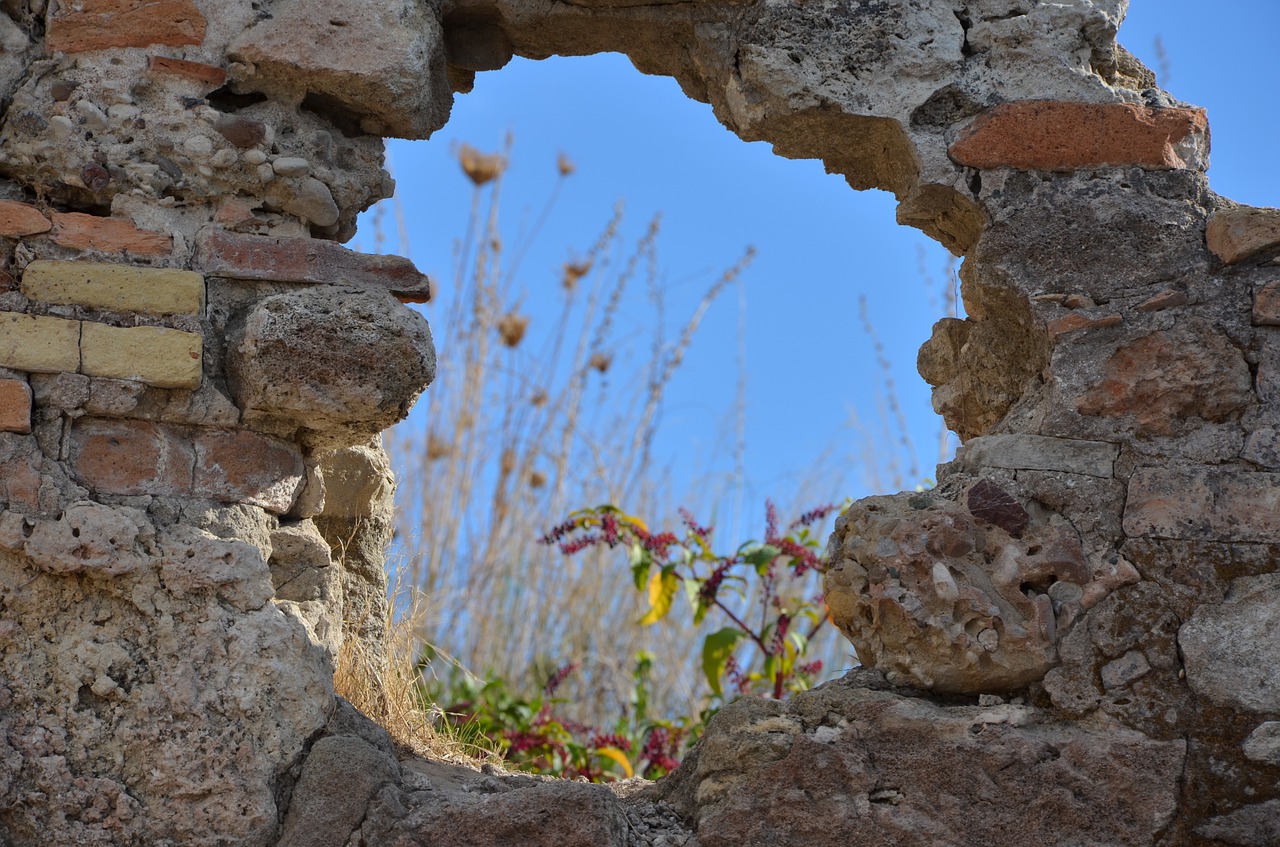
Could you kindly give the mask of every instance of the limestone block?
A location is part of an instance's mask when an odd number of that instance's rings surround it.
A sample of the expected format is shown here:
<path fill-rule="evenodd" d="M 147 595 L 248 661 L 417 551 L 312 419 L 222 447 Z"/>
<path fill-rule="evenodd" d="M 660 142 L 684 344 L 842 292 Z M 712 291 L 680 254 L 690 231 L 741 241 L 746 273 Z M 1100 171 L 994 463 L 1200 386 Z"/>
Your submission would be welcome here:
<path fill-rule="evenodd" d="M 357 253 L 325 240 L 301 238 L 281 238 L 231 233 L 218 228 L 205 228 L 198 235 L 194 264 L 207 275 L 247 280 L 358 285 L 390 290 L 403 302 L 425 302 L 430 299 L 430 280 L 408 260 L 401 257 Z"/>
<path fill-rule="evenodd" d="M 32 394 L 31 388 L 27 381 L 19 378 L 0 377 L 0 432 L 29 433 L 31 430 L 31 416 Z"/>
<path fill-rule="evenodd" d="M 388 292 L 332 287 L 312 287 L 269 297 L 258 303 L 245 318 L 241 331 L 230 341 L 227 352 L 229 383 L 238 405 L 251 418 L 271 419 L 301 428 L 315 445 L 325 441 L 350 444 L 363 440 L 400 420 L 435 375 L 435 354 L 427 322 L 420 314 L 401 305 Z"/>
<path fill-rule="evenodd" d="M 962 447 L 959 456 L 967 468 L 976 469 L 988 467 L 1058 471 L 1104 478 L 1111 478 L 1114 461 L 1120 452 L 1117 444 L 1023 434 L 1004 434 L 970 439 Z"/>
<path fill-rule="evenodd" d="M 145 256 L 167 256 L 172 250 L 172 236 L 141 229 L 128 220 L 77 213 L 67 213 L 53 212 L 53 227 L 48 236 L 56 243 L 69 248 L 110 253 L 129 253 Z"/>
<path fill-rule="evenodd" d="M 79 321 L 14 313 L 0 313 L 0 367 L 40 373 L 75 372 L 80 368 L 80 343 L 81 329 Z"/>
<path fill-rule="evenodd" d="M 446 79 L 442 32 L 438 18 L 425 6 L 406 0 L 285 0 L 273 6 L 273 14 L 250 29 L 232 44 L 228 54 L 235 60 L 251 64 L 255 73 L 243 82 L 263 90 L 305 90 L 320 108 L 357 123 L 366 133 L 424 139 L 447 120 L 450 102 Z"/>
<path fill-rule="evenodd" d="M 0 200 L 0 237 L 19 238 L 48 231 L 52 225 L 49 219 L 36 208 L 27 204 L 9 200 Z"/>
<path fill-rule="evenodd" d="M 168 328 L 143 326 L 121 328 L 85 321 L 81 344 L 82 365 L 81 372 L 89 376 L 136 380 L 162 388 L 194 388 L 200 385 L 202 373 L 202 339 L 200 335 Z"/>
<path fill-rule="evenodd" d="M 71 304 L 116 311 L 160 315 L 188 314 L 197 316 L 203 312 L 205 293 L 204 278 L 199 274 L 188 271 L 90 262 L 51 260 L 35 260 L 28 265 L 22 276 L 21 289 L 28 298 L 46 303 Z"/>
<path fill-rule="evenodd" d="M 144 47 L 156 44 L 171 46 L 198 45 L 203 41 L 207 23 L 193 0 L 82 0 L 74 4 L 58 4 L 48 19 L 48 47 L 49 51 L 80 52 L 113 48 Z"/>
<path fill-rule="evenodd" d="M 150 562 L 147 546 L 154 538 L 154 528 L 144 512 L 133 508 L 108 506 L 92 502 L 73 503 L 55 520 L 35 520 L 20 551 L 42 570 L 62 574 L 88 572 L 112 576 L 129 573 L 148 566 Z"/>
<path fill-rule="evenodd" d="M 1184 108 L 1155 109 L 1128 103 L 1092 103 L 1041 101 L 1018 101 L 999 105 L 977 117 L 948 148 L 952 159 L 965 166 L 979 168 L 1011 167 L 1026 170 L 1063 171 L 1103 167 L 1135 165 L 1150 169 L 1207 168 L 1208 126 L 1204 110 Z"/>
<path fill-rule="evenodd" d="M 1143 468 L 1136 471 L 1130 480 L 1123 522 L 1124 531 L 1131 536 L 1273 543 L 1280 530 L 1280 473 L 1250 473 L 1232 469 L 1177 469 Z"/>
<path fill-rule="evenodd" d="M 261 552 L 254 546 L 238 539 L 221 539 L 208 532 L 179 524 L 164 531 L 159 538 L 160 551 L 159 566 L 167 590 L 177 597 L 186 597 L 203 592 L 210 592 L 244 613 L 263 608 L 272 596 L 270 572 Z"/>
<path fill-rule="evenodd" d="M 190 496 L 196 452 L 178 428 L 144 421 L 83 418 L 73 423 L 69 440 L 70 463 L 76 477 L 91 490 L 109 494 L 133 495 Z"/>
<path fill-rule="evenodd" d="M 284 825 L 279 847 L 344 847 L 365 817 L 369 802 L 382 786 L 396 781 L 399 775 L 399 767 L 394 757 L 357 737 L 349 736 L 330 736 L 316 741 L 303 767 Z"/>
<path fill-rule="evenodd" d="M 193 491 L 196 495 L 226 502 L 251 503 L 278 515 L 289 511 L 302 484 L 304 465 L 300 451 L 294 444 L 245 430 L 197 430 L 194 436 L 195 457 Z"/>
<path fill-rule="evenodd" d="M 1280 640 L 1275 636 L 1280 630 L 1280 573 L 1234 579 L 1222 604 L 1200 606 L 1179 631 L 1178 642 L 1183 655 L 1188 683 L 1198 695 L 1220 705 L 1262 713 L 1280 713 L 1280 677 L 1274 671 L 1280 664 Z"/>
<path fill-rule="evenodd" d="M 1206 241 L 1209 248 L 1219 259 L 1228 264 L 1237 263 L 1260 251 L 1280 245 L 1280 209 L 1238 206 L 1217 211 L 1209 218 L 1206 230 Z"/>
<path fill-rule="evenodd" d="M 709 722 L 698 751 L 657 787 L 661 796 L 696 826 L 697 841 L 704 847 L 768 847 L 781 844 L 992 844 L 1153 844 L 1178 810 L 1179 780 L 1187 751 L 1184 740 L 1159 741 L 1127 728 L 1093 729 L 1054 718 L 1051 712 L 1011 705 L 949 707 L 861 685 L 874 674 L 863 672 L 800 694 L 784 704 L 745 698 L 727 706 Z"/>

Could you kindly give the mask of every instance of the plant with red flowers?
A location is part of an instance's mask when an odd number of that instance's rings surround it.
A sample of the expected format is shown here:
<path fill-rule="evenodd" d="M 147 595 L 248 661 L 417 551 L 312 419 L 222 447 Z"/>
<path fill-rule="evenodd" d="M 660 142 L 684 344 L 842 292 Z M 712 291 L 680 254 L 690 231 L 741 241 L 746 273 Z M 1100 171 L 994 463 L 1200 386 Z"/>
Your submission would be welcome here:
<path fill-rule="evenodd" d="M 646 593 L 649 606 L 641 624 L 657 624 L 667 618 L 682 587 L 691 607 L 694 624 L 700 626 L 712 610 L 729 624 L 704 636 L 701 663 L 713 696 L 727 702 L 726 680 L 733 694 L 764 693 L 781 700 L 788 692 L 807 689 L 821 669 L 821 661 L 803 662 L 810 642 L 827 621 L 825 605 L 808 576 L 822 574 L 823 568 L 812 526 L 839 508 L 831 504 L 807 511 L 780 533 L 775 506 L 766 500 L 766 524 L 763 542 L 748 541 L 731 554 L 713 553 L 711 528 L 699 524 L 686 510 L 680 510 L 683 532 L 652 532 L 643 521 L 609 505 L 576 511 L 540 539 L 545 544 L 557 544 L 566 556 L 600 545 L 626 550 L 636 590 Z"/>

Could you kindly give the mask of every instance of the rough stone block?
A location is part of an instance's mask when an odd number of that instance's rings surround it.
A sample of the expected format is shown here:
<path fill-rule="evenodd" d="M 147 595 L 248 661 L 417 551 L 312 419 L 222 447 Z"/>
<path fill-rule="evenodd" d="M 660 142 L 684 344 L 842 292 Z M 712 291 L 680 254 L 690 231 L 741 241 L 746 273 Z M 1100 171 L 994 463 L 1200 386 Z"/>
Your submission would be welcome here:
<path fill-rule="evenodd" d="M 202 338 L 198 334 L 160 327 L 137 327 L 121 328 L 85 321 L 81 344 L 82 360 L 81 372 L 90 376 L 135 380 L 163 388 L 194 388 L 200 386 L 202 371 Z"/>
<path fill-rule="evenodd" d="M 399 768 L 394 757 L 357 737 L 336 736 L 323 738 L 316 742 L 303 767 L 278 847 L 323 847 L 344 844 L 365 817 L 369 802 L 381 786 L 398 780 Z"/>
<path fill-rule="evenodd" d="M 363 254 L 322 239 L 284 238 L 231 233 L 218 228 L 205 228 L 198 235 L 194 265 L 206 275 L 260 281 L 361 285 L 389 290 L 403 302 L 421 303 L 430 300 L 430 280 L 408 260 L 401 257 Z"/>
<path fill-rule="evenodd" d="M 80 321 L 12 313 L 0 313 L 0 366 L 24 371 L 45 373 L 76 372 L 80 365 L 79 345 L 81 330 Z"/>
<path fill-rule="evenodd" d="M 45 232 L 51 228 L 52 224 L 48 218 L 36 208 L 24 203 L 8 200 L 0 200 L 0 237 L 18 238 Z"/>
<path fill-rule="evenodd" d="M 213 88 L 221 87 L 226 81 L 227 75 L 225 70 L 220 67 L 169 57 L 153 55 L 148 57 L 148 69 L 152 72 L 177 76 L 206 84 Z"/>
<path fill-rule="evenodd" d="M 248 431 L 213 431 L 197 432 L 194 443 L 195 454 L 194 491 L 196 495 L 226 502 L 252 503 L 277 514 L 284 514 L 291 508 L 303 481 L 304 465 L 299 449 L 291 443 Z"/>
<path fill-rule="evenodd" d="M 70 462 L 76 477 L 90 489 L 100 493 L 123 495 L 189 496 L 192 488 L 195 454 L 190 442 L 178 428 L 144 421 L 123 421 L 85 418 L 73 423 L 69 442 Z"/>
<path fill-rule="evenodd" d="M 1005 167 L 1027 170 L 1063 171 L 1110 166 L 1138 166 L 1150 169 L 1174 169 L 1203 167 L 1207 150 L 1207 120 L 1203 109 L 1177 108 L 1156 109 L 1125 103 L 1102 104 L 1055 101 L 1022 101 L 1001 104 L 981 115 L 968 125 L 948 150 L 953 159 L 964 166 L 987 169 Z"/>
<path fill-rule="evenodd" d="M 30 433 L 31 429 L 31 415 L 32 391 L 26 380 L 15 378 L 0 378 L 0 432 Z"/>
<path fill-rule="evenodd" d="M 61 3 L 48 19 L 48 51 L 77 52 L 115 48 L 144 47 L 155 44 L 171 46 L 197 45 L 203 42 L 207 22 L 193 0 L 82 0 L 74 4 Z"/>
<path fill-rule="evenodd" d="M 114 264 L 53 260 L 36 260 L 28 265 L 22 277 L 21 288 L 26 297 L 46 303 L 73 304 L 116 311 L 161 315 L 187 314 L 198 315 L 203 312 L 205 292 L 204 279 L 200 274 L 183 270 L 152 268 Z"/>
<path fill-rule="evenodd" d="M 1184 659 L 1187 681 L 1196 693 L 1220 705 L 1262 713 L 1280 713 L 1280 675 L 1274 673 L 1280 662 L 1280 597 L 1280 574 L 1271 574 L 1234 579 L 1222 604 L 1200 606 L 1179 631 L 1178 644 Z"/>
<path fill-rule="evenodd" d="M 129 253 L 147 256 L 166 256 L 172 251 L 172 236 L 141 229 L 128 220 L 77 213 L 64 213 L 54 212 L 52 216 L 52 230 L 48 236 L 56 243 L 65 247 L 109 253 Z"/>
<path fill-rule="evenodd" d="M 1239 206 L 1218 211 L 1209 217 L 1206 230 L 1206 242 L 1209 249 L 1225 263 L 1233 264 L 1270 247 L 1280 246 L 1280 209 Z"/>
<path fill-rule="evenodd" d="M 973 438 L 963 444 L 961 456 L 965 465 L 972 468 L 991 467 L 1055 471 L 1107 478 L 1112 476 L 1114 462 L 1119 452 L 1118 444 L 1048 437 L 1028 434 L 1006 434 Z"/>
<path fill-rule="evenodd" d="M 1274 543 L 1280 532 L 1280 473 L 1247 473 L 1232 469 L 1169 470 L 1156 468 L 1141 468 L 1130 479 L 1123 524 L 1126 535 L 1179 539 Z"/>
<path fill-rule="evenodd" d="M 1265 283 L 1255 290 L 1252 316 L 1254 325 L 1273 326 L 1280 326 L 1280 279 Z"/>
<path fill-rule="evenodd" d="M 34 436 L 0 432 L 0 505 L 27 513 L 33 513 L 39 511 L 40 474 L 42 458 Z"/>
<path fill-rule="evenodd" d="M 1253 761 L 1271 765 L 1280 766 L 1280 721 L 1266 721 L 1255 728 L 1246 739 L 1242 746 L 1247 758 Z"/>

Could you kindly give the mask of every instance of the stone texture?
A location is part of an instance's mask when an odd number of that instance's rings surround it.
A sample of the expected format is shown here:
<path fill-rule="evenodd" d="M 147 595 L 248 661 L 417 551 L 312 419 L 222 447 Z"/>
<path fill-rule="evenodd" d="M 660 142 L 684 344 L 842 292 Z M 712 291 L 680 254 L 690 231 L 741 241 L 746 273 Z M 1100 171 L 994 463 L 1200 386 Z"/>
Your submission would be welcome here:
<path fill-rule="evenodd" d="M 402 306 L 387 292 L 331 287 L 317 287 L 269 297 L 257 303 L 228 347 L 228 370 L 232 392 L 247 418 L 271 419 L 302 429 L 315 444 L 338 439 L 350 444 L 360 432 L 367 438 L 406 416 L 412 403 L 435 376 L 435 354 L 426 320 L 419 314 Z"/>
<path fill-rule="evenodd" d="M 307 759 L 294 791 L 294 798 L 285 821 L 279 847 L 343 847 L 365 819 L 369 802 L 380 788 L 399 779 L 400 769 L 394 757 L 357 737 L 347 736 L 330 736 L 317 741 Z"/>
<path fill-rule="evenodd" d="M 0 432 L 29 433 L 31 429 L 32 391 L 26 380 L 8 377 L 0 377 Z"/>
<path fill-rule="evenodd" d="M 42 458 L 34 437 L 28 435 L 0 432 L 0 508 L 4 507 L 24 513 L 34 513 L 40 509 L 40 490 Z"/>
<path fill-rule="evenodd" d="M 212 88 L 219 88 L 226 82 L 227 74 L 223 68 L 166 56 L 152 55 L 148 57 L 148 70 L 161 74 L 169 74 L 205 84 Z"/>
<path fill-rule="evenodd" d="M 0 313 L 0 366 L 38 373 L 75 372 L 80 369 L 80 322 L 58 318 L 11 313 Z"/>
<path fill-rule="evenodd" d="M 1026 706 L 946 706 L 862 687 L 856 675 L 796 696 L 790 704 L 746 698 L 726 707 L 711 721 L 695 753 L 657 790 L 695 825 L 702 847 L 762 847 L 779 844 L 1153 844 L 1175 816 L 1185 742 L 1159 741 L 1127 729 L 1090 730 Z"/>
<path fill-rule="evenodd" d="M 1273 670 L 1280 665 L 1280 640 L 1275 636 L 1280 630 L 1280 574 L 1272 573 L 1260 576 L 1239 578 L 1232 581 L 1229 591 L 1221 604 L 1201 606 L 1179 631 L 1178 642 L 1185 660 L 1187 681 L 1197 694 L 1217 704 L 1260 713 L 1280 713 L 1280 679 Z"/>
<path fill-rule="evenodd" d="M 53 228 L 48 237 L 61 246 L 81 250 L 109 253 L 132 254 L 143 256 L 166 256 L 172 251 L 172 236 L 144 230 L 127 220 L 101 217 L 87 214 L 53 212 L 52 217 Z"/>
<path fill-rule="evenodd" d="M 204 307 L 204 280 L 200 275 L 189 271 L 76 261 L 38 260 L 30 263 L 23 273 L 21 287 L 24 294 L 31 299 L 47 303 L 72 304 L 116 311 L 158 315 L 201 314 Z"/>
<path fill-rule="evenodd" d="M 1257 253 L 1280 245 L 1280 209 L 1251 207 L 1233 205 L 1227 208 L 1216 211 L 1209 217 L 1206 230 L 1207 247 L 1220 259 L 1227 264 L 1237 263 Z"/>
<path fill-rule="evenodd" d="M 48 231 L 52 225 L 50 220 L 36 208 L 27 204 L 9 200 L 0 200 L 0 236 L 11 238 L 19 238 Z"/>
<path fill-rule="evenodd" d="M 1116 444 L 1022 434 L 1007 434 L 980 437 L 971 439 L 963 445 L 960 457 L 967 468 L 989 467 L 1045 470 L 1107 478 L 1112 477 L 1114 462 L 1120 450 Z"/>
<path fill-rule="evenodd" d="M 48 34 L 48 47 L 51 51 L 78 52 L 111 48 L 146 47 L 155 44 L 171 46 L 197 45 L 202 42 L 206 29 L 206 21 L 193 0 L 81 0 L 77 4 L 61 6 L 49 17 Z"/>
<path fill-rule="evenodd" d="M 949 147 L 951 157 L 964 166 L 980 168 L 1010 167 L 1027 170 L 1059 171 L 1133 165 L 1152 169 L 1207 168 L 1208 126 L 1203 109 L 1172 108 L 1157 109 L 1126 103 L 1109 104 L 1043 101 L 1005 102 L 975 118 Z"/>
<path fill-rule="evenodd" d="M 154 543 L 154 528 L 144 513 L 137 509 L 107 507 L 93 502 L 72 503 L 57 519 L 28 521 L 20 527 L 11 518 L 12 530 L 0 531 L 0 546 L 23 555 L 42 571 L 59 574 L 90 573 L 112 576 L 133 572 L 149 565 L 148 548 Z"/>
<path fill-rule="evenodd" d="M 1253 306 L 1253 324 L 1263 326 L 1280 326 L 1280 279 L 1276 279 L 1259 286 L 1255 291 Z"/>
<path fill-rule="evenodd" d="M 1280 766 L 1280 721 L 1265 721 L 1253 730 L 1243 744 L 1243 750 L 1247 758 L 1251 761 L 1272 765 Z"/>
<path fill-rule="evenodd" d="M 149 494 L 171 496 L 189 495 L 192 486 L 195 452 L 191 444 L 174 428 L 143 421 L 119 421 L 87 418 L 74 422 L 69 441 L 70 463 L 78 479 L 93 491 L 108 494 L 128 495 Z"/>
<path fill-rule="evenodd" d="M 1129 535 L 1165 538 L 1273 542 L 1280 531 L 1280 474 L 1234 472 L 1218 469 L 1174 470 L 1144 468 L 1135 472 L 1130 481 L 1124 519 L 1124 530 Z"/>
<path fill-rule="evenodd" d="M 329 242 L 296 238 L 278 238 L 230 233 L 220 229 L 209 228 L 201 231 L 197 241 L 196 266 L 209 276 L 219 276 L 248 280 L 358 285 L 389 290 L 404 302 L 424 302 L 430 298 L 430 282 L 409 260 L 395 256 L 375 256 L 356 253 Z"/>
<path fill-rule="evenodd" d="M 255 72 L 243 82 L 265 92 L 302 89 L 318 107 L 354 123 L 367 133 L 412 138 L 426 138 L 448 118 L 450 99 L 445 75 L 442 33 L 438 18 L 424 7 L 406 0 L 328 0 L 321 15 L 311 3 L 293 0 L 277 4 L 273 14 L 245 32 L 231 47 L 231 58 L 251 64 Z"/>
<path fill-rule="evenodd" d="M 301 485 L 304 469 L 302 457 L 297 447 L 291 443 L 246 431 L 212 431 L 197 431 L 194 437 L 194 466 L 193 491 L 196 495 L 227 502 L 251 503 L 276 514 L 283 514 L 289 511 Z"/>
<path fill-rule="evenodd" d="M 1239 847 L 1268 847 L 1280 842 L 1280 800 L 1271 800 L 1266 802 L 1246 805 L 1230 813 L 1218 816 L 1197 828 L 1197 834 L 1204 838 Z"/>
<path fill-rule="evenodd" d="M 202 376 L 202 338 L 199 334 L 161 327 L 140 326 L 123 328 L 85 321 L 80 342 L 81 372 L 89 376 L 136 380 L 162 388 L 195 388 L 200 385 Z"/>

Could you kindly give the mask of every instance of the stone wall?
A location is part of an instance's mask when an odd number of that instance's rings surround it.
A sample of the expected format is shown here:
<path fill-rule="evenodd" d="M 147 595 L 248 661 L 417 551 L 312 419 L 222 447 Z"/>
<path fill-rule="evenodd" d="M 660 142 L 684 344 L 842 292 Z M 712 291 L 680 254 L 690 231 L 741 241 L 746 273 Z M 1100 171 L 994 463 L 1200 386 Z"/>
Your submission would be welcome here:
<path fill-rule="evenodd" d="M 1280 376 L 1280 210 L 1239 207 L 1207 188 L 1209 129 L 1202 110 L 1173 100 L 1115 40 L 1124 0 L 946 0 L 546 4 L 514 0 L 2 0 L 0 21 L 0 844 L 242 845 L 984 843 L 995 844 L 1280 844 Z M 829 547 L 828 606 L 866 668 L 790 702 L 742 701 L 722 711 L 688 761 L 664 784 L 607 789 L 463 771 L 399 754 L 381 731 L 332 694 L 332 658 L 349 637 L 377 649 L 392 482 L 377 434 L 403 416 L 435 372 L 427 323 L 402 303 L 428 299 L 431 285 L 408 261 L 345 250 L 357 213 L 393 189 L 382 167 L 382 136 L 427 137 L 446 120 L 452 94 L 512 58 L 625 51 L 642 72 L 668 74 L 744 140 L 768 140 L 781 156 L 819 158 L 857 189 L 881 187 L 899 198 L 898 216 L 961 255 L 966 319 L 940 321 L 918 360 L 938 410 L 965 445 L 931 492 L 864 499 L 839 520 Z"/>

